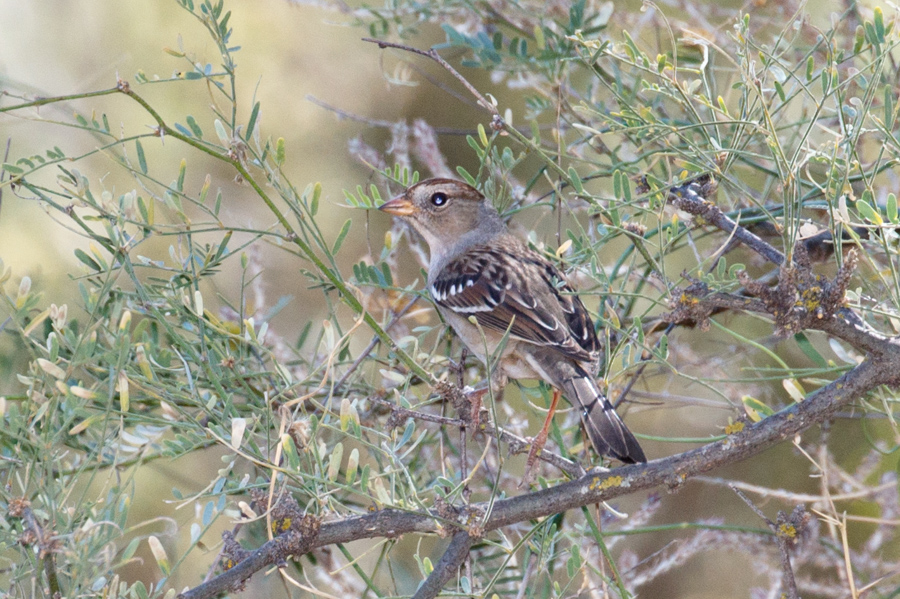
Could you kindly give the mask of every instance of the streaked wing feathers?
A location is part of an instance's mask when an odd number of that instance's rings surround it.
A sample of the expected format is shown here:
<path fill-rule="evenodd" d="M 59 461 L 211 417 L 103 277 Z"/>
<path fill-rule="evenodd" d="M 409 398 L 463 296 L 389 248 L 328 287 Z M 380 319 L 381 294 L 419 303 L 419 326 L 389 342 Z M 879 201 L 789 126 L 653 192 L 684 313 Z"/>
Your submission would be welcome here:
<path fill-rule="evenodd" d="M 511 336 L 534 344 L 553 347 L 565 355 L 579 361 L 591 361 L 600 347 L 590 317 L 580 299 L 575 295 L 555 266 L 538 254 L 508 239 L 506 243 L 476 246 L 445 266 L 430 286 L 430 293 L 437 304 L 464 316 L 474 316 L 482 327 L 501 332 L 510 329 Z"/>

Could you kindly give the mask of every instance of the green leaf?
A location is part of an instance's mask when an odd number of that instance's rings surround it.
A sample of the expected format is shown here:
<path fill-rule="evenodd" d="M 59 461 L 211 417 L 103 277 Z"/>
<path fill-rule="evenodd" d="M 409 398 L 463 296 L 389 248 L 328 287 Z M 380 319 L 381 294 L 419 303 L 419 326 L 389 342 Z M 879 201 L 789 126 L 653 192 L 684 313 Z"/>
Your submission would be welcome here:
<path fill-rule="evenodd" d="M 798 333 L 794 335 L 794 339 L 804 354 L 812 360 L 815 364 L 821 368 L 826 368 L 828 365 L 825 359 L 815 348 L 808 338 L 804 333 Z"/>
<path fill-rule="evenodd" d="M 461 166 L 457 166 L 457 171 L 460 176 L 465 180 L 465 182 L 474 187 L 476 186 L 476 181 L 474 177 L 467 172 L 465 168 Z"/>
<path fill-rule="evenodd" d="M 480 140 L 483 147 L 487 148 L 489 144 L 489 140 L 484 127 L 480 122 L 477 127 L 477 131 L 479 136 L 479 140 Z"/>
<path fill-rule="evenodd" d="M 136 148 L 139 166 L 141 171 L 145 176 L 148 172 L 147 163 L 143 148 L 140 140 L 136 140 Z"/>
<path fill-rule="evenodd" d="M 877 33 L 872 23 L 870 22 L 865 22 L 864 24 L 866 39 L 873 45 L 877 45 L 879 41 Z"/>
<path fill-rule="evenodd" d="M 396 444 L 393 451 L 397 451 L 405 445 L 411 438 L 415 429 L 415 422 L 412 418 L 408 418 L 404 431 L 400 439 Z"/>
<path fill-rule="evenodd" d="M 319 202 L 321 195 L 322 188 L 321 183 L 317 182 L 313 186 L 312 193 L 312 197 L 310 201 L 310 214 L 315 217 L 318 211 Z"/>
<path fill-rule="evenodd" d="M 180 163 L 178 177 L 176 183 L 176 188 L 178 192 L 183 192 L 184 186 L 184 182 L 186 174 L 186 160 L 182 159 Z"/>
<path fill-rule="evenodd" d="M 24 173 L 24 169 L 13 164 L 7 163 L 2 163 L 2 170 L 13 175 L 18 175 Z"/>
<path fill-rule="evenodd" d="M 365 192 L 365 191 L 361 185 L 357 185 L 357 195 L 361 204 L 366 207 L 372 207 L 373 205 L 372 201 Z"/>
<path fill-rule="evenodd" d="M 720 94 L 717 98 L 717 102 L 721 111 L 725 114 L 727 115 L 729 114 L 727 108 L 726 104 L 723 97 Z"/>
<path fill-rule="evenodd" d="M 887 197 L 886 204 L 886 214 L 889 221 L 894 224 L 898 224 L 898 211 L 897 198 L 894 193 L 889 193 Z"/>
<path fill-rule="evenodd" d="M 358 470 L 359 456 L 359 450 L 354 447 L 351 451 L 347 466 L 345 475 L 347 484 L 352 485 L 355 480 L 356 474 Z"/>
<path fill-rule="evenodd" d="M 532 140 L 535 144 L 539 144 L 541 137 L 540 130 L 540 126 L 537 120 L 533 119 L 529 122 L 532 136 Z"/>
<path fill-rule="evenodd" d="M 91 257 L 87 253 L 80 249 L 76 248 L 74 251 L 76 258 L 90 268 L 99 272 L 102 270 L 98 263 Z"/>
<path fill-rule="evenodd" d="M 284 165 L 286 155 L 285 142 L 284 137 L 279 137 L 276 143 L 275 161 L 278 166 Z"/>
<path fill-rule="evenodd" d="M 855 39 L 853 53 L 857 54 L 860 52 L 865 41 L 865 31 L 862 25 L 857 25 L 855 35 Z"/>
<path fill-rule="evenodd" d="M 337 478 L 342 460 L 344 448 L 343 443 L 338 442 L 333 449 L 329 461 L 327 472 L 327 479 L 334 482 Z"/>
<path fill-rule="evenodd" d="M 881 6 L 876 6 L 874 9 L 874 27 L 877 39 L 881 43 L 885 43 L 885 29 L 883 12 Z"/>
<path fill-rule="evenodd" d="M 174 125 L 175 128 L 178 132 L 187 137 L 193 137 L 192 132 L 187 128 L 179 123 L 176 122 Z"/>
<path fill-rule="evenodd" d="M 218 118 L 214 122 L 214 127 L 221 144 L 226 147 L 230 145 L 230 138 L 227 133 L 223 124 Z"/>
<path fill-rule="evenodd" d="M 336 239 L 332 249 L 332 254 L 335 255 L 338 253 L 344 240 L 346 236 L 350 230 L 352 224 L 352 220 L 348 218 L 344 223 Z"/>
<path fill-rule="evenodd" d="M 815 64 L 814 56 L 810 55 L 807 60 L 806 69 L 806 78 L 807 82 L 811 81 L 813 77 L 814 72 Z"/>
<path fill-rule="evenodd" d="M 885 86 L 884 93 L 884 117 L 885 125 L 888 130 L 892 129 L 893 115 L 894 110 L 893 105 L 894 89 L 890 86 Z"/>
<path fill-rule="evenodd" d="M 371 470 L 370 465 L 364 465 L 361 472 L 360 477 L 360 488 L 364 489 L 364 490 L 368 488 L 369 481 Z"/>
<path fill-rule="evenodd" d="M 228 31 L 228 22 L 231 15 L 231 11 L 228 11 L 224 16 L 220 22 L 218 27 L 220 35 L 224 37 Z"/>
<path fill-rule="evenodd" d="M 382 199 L 379 191 L 376 185 L 373 182 L 370 186 L 370 194 L 372 198 L 372 205 L 378 205 L 382 203 Z"/>
<path fill-rule="evenodd" d="M 861 199 L 856 201 L 855 205 L 857 210 L 863 218 L 874 224 L 879 225 L 883 224 L 883 220 L 880 214 L 864 199 Z"/>
<path fill-rule="evenodd" d="M 187 123 L 194 135 L 198 138 L 202 138 L 203 136 L 202 130 L 198 124 L 193 116 L 189 115 L 185 118 Z"/>
<path fill-rule="evenodd" d="M 568 172 L 569 178 L 576 192 L 580 195 L 584 194 L 583 182 L 574 167 L 569 167 Z"/>
<path fill-rule="evenodd" d="M 631 202 L 633 198 L 632 195 L 632 182 L 627 176 L 623 174 L 622 179 L 622 185 L 623 197 L 626 202 Z"/>
<path fill-rule="evenodd" d="M 660 339 L 657 348 L 653 351 L 659 359 L 665 361 L 668 357 L 668 335 L 663 335 Z"/>
<path fill-rule="evenodd" d="M 479 159 L 483 159 L 485 154 L 485 150 L 481 147 L 476 139 L 472 135 L 467 135 L 466 138 L 468 144 L 476 153 Z"/>
<path fill-rule="evenodd" d="M 258 116 L 260 108 L 260 102 L 256 102 L 251 112 L 250 118 L 248 122 L 247 129 L 245 134 L 245 138 L 248 142 L 250 140 L 253 134 Z"/>
<path fill-rule="evenodd" d="M 139 537 L 132 539 L 122 554 L 120 558 L 122 562 L 126 562 L 132 558 L 139 546 L 142 540 L 142 537 Z"/>
<path fill-rule="evenodd" d="M 539 25 L 535 23 L 533 30 L 535 41 L 538 49 L 542 51 L 546 48 L 546 40 L 543 28 Z"/>

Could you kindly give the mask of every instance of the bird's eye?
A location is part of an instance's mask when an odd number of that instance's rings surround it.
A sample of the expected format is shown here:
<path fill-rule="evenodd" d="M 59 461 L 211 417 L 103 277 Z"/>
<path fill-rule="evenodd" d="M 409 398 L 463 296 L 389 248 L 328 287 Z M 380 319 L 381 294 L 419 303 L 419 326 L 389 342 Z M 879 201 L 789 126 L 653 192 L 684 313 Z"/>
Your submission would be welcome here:
<path fill-rule="evenodd" d="M 446 194 L 442 192 L 436 192 L 431 196 L 430 200 L 433 205 L 438 207 L 442 206 L 446 204 L 448 200 L 448 198 Z"/>

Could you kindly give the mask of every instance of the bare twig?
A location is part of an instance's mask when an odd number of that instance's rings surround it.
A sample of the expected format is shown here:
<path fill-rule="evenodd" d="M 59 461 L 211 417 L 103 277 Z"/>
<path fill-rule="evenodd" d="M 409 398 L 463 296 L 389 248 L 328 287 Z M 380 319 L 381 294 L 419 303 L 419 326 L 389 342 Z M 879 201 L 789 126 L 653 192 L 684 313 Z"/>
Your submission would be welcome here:
<path fill-rule="evenodd" d="M 11 138 L 8 138 L 7 141 L 5 152 L 4 151 L 3 163 L 7 163 L 11 145 Z M 5 169 L 0 168 L 0 183 L 4 182 L 4 176 L 6 173 Z M 2 204 L 3 192 L 4 187 L 0 184 L 0 208 L 2 208 Z"/>
<path fill-rule="evenodd" d="M 884 341 L 890 349 L 880 357 L 872 356 L 828 385 L 810 394 L 805 400 L 721 440 L 680 454 L 642 464 L 629 465 L 612 470 L 594 470 L 577 479 L 530 493 L 488 503 L 473 504 L 456 510 L 456 526 L 478 520 L 483 531 L 488 532 L 517 523 L 542 518 L 573 509 L 660 486 L 677 487 L 690 477 L 749 458 L 833 415 L 836 410 L 882 384 L 897 384 L 900 371 L 900 343 L 893 339 Z M 433 510 L 419 512 L 396 509 L 385 509 L 374 513 L 322 523 L 317 536 L 298 546 L 295 556 L 318 547 L 368 538 L 392 538 L 411 533 L 435 533 L 446 528 L 446 521 Z M 231 583 L 248 578 L 252 573 L 275 563 L 285 554 L 276 546 L 284 542 L 279 536 L 253 552 L 252 556 L 225 573 Z M 181 595 L 186 599 L 212 598 L 228 586 L 218 582 L 222 575 Z"/>
<path fill-rule="evenodd" d="M 50 591 L 49 595 L 54 598 L 63 596 L 55 561 L 55 555 L 60 549 L 59 543 L 52 531 L 45 530 L 32 509 L 31 504 L 26 498 L 19 498 L 10 502 L 8 508 L 8 514 L 13 517 L 22 519 L 24 524 L 23 532 L 19 539 L 19 543 L 24 546 L 34 545 L 38 549 L 37 554 L 47 579 L 47 585 Z"/>
<path fill-rule="evenodd" d="M 394 414 L 403 419 L 408 418 L 431 422 L 445 426 L 462 427 L 466 424 L 461 418 L 451 418 L 434 414 L 408 409 L 378 397 L 372 397 L 370 400 L 390 408 Z M 478 431 L 491 436 L 508 445 L 511 453 L 518 454 L 526 452 L 532 444 L 527 440 L 506 430 L 486 422 L 484 418 L 480 418 Z M 585 470 L 578 464 L 544 448 L 537 457 L 541 460 L 555 467 L 573 478 L 579 478 L 585 474 Z"/>
<path fill-rule="evenodd" d="M 478 104 L 492 115 L 490 126 L 493 131 L 504 131 L 524 146 L 538 151 L 545 164 L 559 175 L 562 181 L 571 182 L 571 178 L 569 174 L 557 161 L 541 152 L 539 145 L 534 143 L 522 132 L 505 121 L 496 105 L 489 100 L 451 65 L 438 54 L 433 48 L 426 51 L 411 46 L 370 38 L 363 38 L 363 41 L 377 44 L 381 48 L 394 48 L 430 58 L 435 61 L 461 83 L 476 99 Z"/>
<path fill-rule="evenodd" d="M 381 339 L 377 334 L 372 339 L 367 347 L 362 351 L 354 362 L 336 383 L 333 390 L 337 391 L 340 390 L 349 377 L 355 372 L 360 365 L 369 355 L 376 346 L 380 343 Z M 419 298 L 419 296 L 414 296 L 406 305 L 393 315 L 390 321 L 384 328 L 384 332 L 389 332 L 392 327 L 409 311 Z"/>
<path fill-rule="evenodd" d="M 791 565 L 789 552 L 790 546 L 796 544 L 799 533 L 809 520 L 810 516 L 802 505 L 797 505 L 789 516 L 782 511 L 779 511 L 776 522 L 768 519 L 762 511 L 745 495 L 735 486 L 731 486 L 732 491 L 736 493 L 768 526 L 775 534 L 775 538 L 778 545 L 781 559 L 782 586 L 786 591 L 786 596 L 790 599 L 800 599 L 793 570 Z"/>
<path fill-rule="evenodd" d="M 390 48 L 398 49 L 427 57 L 435 61 L 439 64 L 457 79 L 476 99 L 479 105 L 496 117 L 500 116 L 498 109 L 489 101 L 451 65 L 444 60 L 433 48 L 426 51 L 408 45 L 389 42 L 371 38 L 363 38 L 363 41 L 377 44 L 381 49 Z"/>
<path fill-rule="evenodd" d="M 706 222 L 718 228 L 732 236 L 734 240 L 741 242 L 774 264 L 781 265 L 784 261 L 784 255 L 772 246 L 745 228 L 737 224 L 720 209 L 706 198 L 714 192 L 715 184 L 709 176 L 696 178 L 680 186 L 674 187 L 668 190 L 668 201 L 677 208 L 693 215 L 701 217 Z"/>

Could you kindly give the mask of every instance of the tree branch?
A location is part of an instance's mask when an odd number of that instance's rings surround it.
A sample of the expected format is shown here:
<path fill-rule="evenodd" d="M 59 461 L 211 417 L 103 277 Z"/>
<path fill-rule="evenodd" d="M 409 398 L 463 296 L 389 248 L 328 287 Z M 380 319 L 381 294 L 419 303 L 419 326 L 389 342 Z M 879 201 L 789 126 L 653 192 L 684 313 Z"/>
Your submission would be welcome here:
<path fill-rule="evenodd" d="M 774 264 L 781 265 L 785 259 L 783 254 L 759 237 L 735 222 L 713 203 L 706 198 L 714 193 L 716 185 L 714 180 L 707 175 L 696 178 L 680 186 L 674 187 L 668 191 L 668 201 L 674 206 L 679 209 L 701 218 L 708 223 L 733 236 L 734 240 L 743 243 Z"/>
<path fill-rule="evenodd" d="M 475 539 L 465 530 L 455 533 L 447 549 L 431 573 L 415 593 L 412 599 L 431 599 L 437 596 L 441 590 L 452 578 L 468 555 L 469 550 Z"/>
<path fill-rule="evenodd" d="M 691 477 L 750 457 L 781 441 L 790 438 L 829 417 L 838 409 L 882 384 L 896 384 L 900 367 L 900 349 L 894 339 L 884 341 L 894 349 L 880 357 L 872 356 L 828 385 L 809 395 L 803 402 L 794 404 L 762 421 L 724 439 L 680 454 L 642 464 L 624 466 L 613 470 L 596 469 L 577 479 L 531 493 L 496 501 L 492 504 L 479 503 L 454 510 L 456 522 L 450 522 L 435 509 L 424 512 L 412 512 L 396 509 L 385 509 L 374 513 L 322 523 L 317 536 L 302 547 L 307 551 L 319 547 L 369 538 L 394 538 L 411 533 L 440 533 L 452 524 L 464 528 L 474 521 L 477 532 L 487 532 L 517 523 L 541 518 L 659 486 L 678 487 Z M 213 597 L 229 587 L 217 581 L 227 575 L 232 582 L 248 578 L 253 572 L 275 564 L 284 553 L 279 546 L 283 541 L 279 536 L 253 552 L 250 559 L 243 561 L 221 576 L 180 595 L 183 599 L 203 599 Z"/>
<path fill-rule="evenodd" d="M 723 439 L 671 457 L 609 470 L 597 469 L 568 482 L 511 498 L 456 507 L 443 504 L 426 511 L 415 512 L 389 508 L 373 513 L 321 523 L 316 535 L 290 540 L 293 558 L 318 547 L 370 538 L 393 538 L 410 533 L 445 534 L 448 529 L 457 531 L 447 551 L 417 597 L 434 597 L 466 556 L 472 540 L 488 532 L 521 522 L 535 520 L 658 486 L 678 487 L 689 478 L 750 457 L 834 415 L 836 411 L 881 385 L 900 385 L 900 340 L 878 333 L 842 303 L 855 260 L 852 254 L 831 282 L 813 275 L 806 252 L 796 246 L 793 261 L 788 265 L 780 252 L 727 217 L 719 208 L 700 195 L 713 192 L 715 183 L 703 176 L 669 191 L 669 201 L 679 208 L 698 215 L 781 267 L 777 287 L 751 280 L 746 274 L 740 275 L 744 288 L 758 298 L 712 292 L 706 284 L 697 281 L 682 292 L 667 319 L 671 322 L 694 321 L 702 324 L 717 309 L 745 310 L 772 315 L 778 335 L 806 329 L 818 330 L 848 343 L 867 356 L 861 363 L 796 404 Z M 219 580 L 227 576 L 232 585 L 248 578 L 253 572 L 285 560 L 284 538 L 278 537 L 265 544 L 224 574 L 181 595 L 185 599 L 209 598 L 231 587 Z M 445 392 L 463 394 L 452 385 Z M 434 52 L 415 51 L 433 58 Z M 417 417 L 408 411 L 401 415 Z"/>

